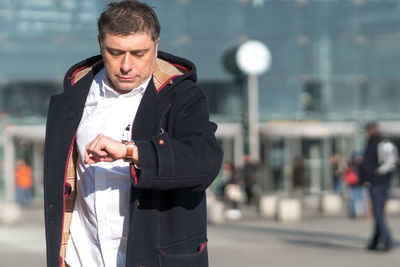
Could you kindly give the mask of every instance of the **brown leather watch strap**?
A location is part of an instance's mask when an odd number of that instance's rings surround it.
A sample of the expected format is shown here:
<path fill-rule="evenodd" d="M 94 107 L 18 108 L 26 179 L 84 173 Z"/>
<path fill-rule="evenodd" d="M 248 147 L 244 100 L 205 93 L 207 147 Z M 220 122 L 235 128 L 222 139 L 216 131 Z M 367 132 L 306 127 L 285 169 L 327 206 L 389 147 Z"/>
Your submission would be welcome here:
<path fill-rule="evenodd" d="M 126 145 L 126 155 L 123 161 L 130 162 L 134 161 L 133 155 L 134 147 L 136 143 L 133 141 L 123 140 L 122 143 Z"/>

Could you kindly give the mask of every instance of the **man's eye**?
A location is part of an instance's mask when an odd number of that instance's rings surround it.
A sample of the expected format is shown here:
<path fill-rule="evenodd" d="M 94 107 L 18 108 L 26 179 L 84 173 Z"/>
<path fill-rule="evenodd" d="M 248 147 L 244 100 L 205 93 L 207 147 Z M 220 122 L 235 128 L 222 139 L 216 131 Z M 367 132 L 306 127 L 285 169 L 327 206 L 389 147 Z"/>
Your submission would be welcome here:
<path fill-rule="evenodd" d="M 113 56 L 117 56 L 123 54 L 121 52 L 115 51 L 109 51 L 109 53 Z"/>
<path fill-rule="evenodd" d="M 142 57 L 146 54 L 143 52 L 138 52 L 134 54 L 136 57 Z"/>

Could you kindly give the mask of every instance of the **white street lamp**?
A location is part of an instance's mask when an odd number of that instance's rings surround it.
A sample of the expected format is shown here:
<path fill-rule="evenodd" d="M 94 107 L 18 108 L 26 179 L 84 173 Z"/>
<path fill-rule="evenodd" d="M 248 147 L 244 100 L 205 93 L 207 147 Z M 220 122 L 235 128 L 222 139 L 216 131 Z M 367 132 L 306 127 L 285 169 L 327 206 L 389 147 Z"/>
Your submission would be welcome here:
<path fill-rule="evenodd" d="M 258 76 L 268 71 L 271 64 L 271 54 L 267 46 L 260 41 L 250 40 L 239 46 L 236 55 L 236 62 L 240 70 L 248 76 L 248 110 L 249 132 L 249 149 L 251 160 L 259 161 L 260 157 L 259 131 L 258 122 Z"/>

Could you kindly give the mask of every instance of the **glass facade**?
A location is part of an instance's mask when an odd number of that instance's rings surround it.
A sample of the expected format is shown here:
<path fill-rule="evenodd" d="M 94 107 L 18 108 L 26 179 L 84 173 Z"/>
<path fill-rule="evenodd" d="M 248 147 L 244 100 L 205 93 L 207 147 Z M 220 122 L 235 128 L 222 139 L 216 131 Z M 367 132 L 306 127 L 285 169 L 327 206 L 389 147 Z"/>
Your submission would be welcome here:
<path fill-rule="evenodd" d="M 212 99 L 225 108 L 219 108 L 215 113 L 232 121 L 231 105 L 222 102 L 238 103 L 239 114 L 234 114 L 236 122 L 241 120 L 241 113 L 247 109 L 243 98 L 246 94 L 245 83 L 240 83 L 240 79 L 228 71 L 223 61 L 223 55 L 247 39 L 260 40 L 268 46 L 272 54 L 272 65 L 267 74 L 260 76 L 260 115 L 262 120 L 287 119 L 354 120 L 361 116 L 370 119 L 395 119 L 399 108 L 397 104 L 399 97 L 397 71 L 400 66 L 399 54 L 400 36 L 397 25 L 400 21 L 400 1 L 351 0 L 323 1 L 284 0 L 280 1 L 254 0 L 204 0 L 198 1 L 176 0 L 170 1 L 147 1 L 159 15 L 162 26 L 160 49 L 191 59 L 198 65 L 199 79 L 207 84 L 213 83 L 228 91 L 231 83 L 242 90 L 233 89 L 236 100 L 222 98 Z M 0 80 L 2 84 L 17 81 L 61 81 L 68 66 L 81 59 L 98 53 L 96 19 L 108 1 L 94 0 L 3 0 L 0 4 Z M 215 86 L 211 86 L 207 91 L 215 90 Z"/>

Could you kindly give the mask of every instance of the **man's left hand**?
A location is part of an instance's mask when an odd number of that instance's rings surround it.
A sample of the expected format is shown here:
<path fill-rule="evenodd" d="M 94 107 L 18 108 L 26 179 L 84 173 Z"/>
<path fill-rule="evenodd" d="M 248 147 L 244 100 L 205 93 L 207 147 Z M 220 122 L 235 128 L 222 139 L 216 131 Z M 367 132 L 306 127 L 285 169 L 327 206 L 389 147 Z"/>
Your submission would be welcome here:
<path fill-rule="evenodd" d="M 85 164 L 93 164 L 99 162 L 112 162 L 119 159 L 123 159 L 126 155 L 126 145 L 121 143 L 102 134 L 98 134 L 96 138 L 85 146 L 84 160 Z"/>

